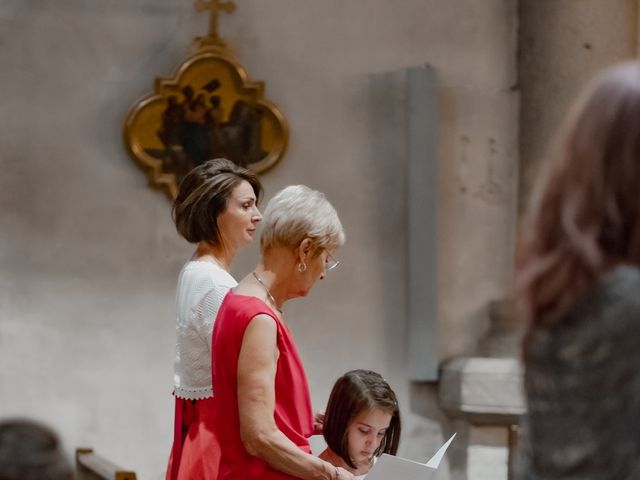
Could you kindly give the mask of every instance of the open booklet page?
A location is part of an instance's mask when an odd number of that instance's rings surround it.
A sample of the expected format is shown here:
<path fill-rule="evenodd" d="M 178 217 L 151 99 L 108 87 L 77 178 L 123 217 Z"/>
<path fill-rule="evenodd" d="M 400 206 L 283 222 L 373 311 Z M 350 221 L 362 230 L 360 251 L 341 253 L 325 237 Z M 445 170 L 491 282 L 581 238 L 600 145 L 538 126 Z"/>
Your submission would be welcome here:
<path fill-rule="evenodd" d="M 381 456 L 367 475 L 365 480 L 428 480 L 434 473 L 438 467 L 447 449 L 457 434 L 454 434 L 435 454 L 427 463 L 421 463 L 398 457 L 385 454 Z"/>

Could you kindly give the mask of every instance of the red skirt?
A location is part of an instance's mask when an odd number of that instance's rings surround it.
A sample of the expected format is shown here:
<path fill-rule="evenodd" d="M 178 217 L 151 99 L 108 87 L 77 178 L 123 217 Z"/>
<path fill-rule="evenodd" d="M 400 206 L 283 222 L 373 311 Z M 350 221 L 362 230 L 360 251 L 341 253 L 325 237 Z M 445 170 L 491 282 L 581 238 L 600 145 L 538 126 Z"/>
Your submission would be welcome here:
<path fill-rule="evenodd" d="M 200 400 L 190 400 L 175 397 L 174 440 L 165 480 L 217 480 L 220 458 L 220 447 L 215 433 L 214 422 L 214 397 Z"/>

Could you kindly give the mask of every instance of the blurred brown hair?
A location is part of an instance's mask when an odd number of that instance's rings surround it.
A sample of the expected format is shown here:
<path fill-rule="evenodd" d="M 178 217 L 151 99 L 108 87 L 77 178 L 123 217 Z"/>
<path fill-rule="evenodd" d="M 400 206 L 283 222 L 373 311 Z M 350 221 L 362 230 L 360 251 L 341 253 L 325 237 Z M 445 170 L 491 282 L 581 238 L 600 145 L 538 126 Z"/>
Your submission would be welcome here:
<path fill-rule="evenodd" d="M 218 216 L 225 211 L 228 199 L 234 190 L 242 181 L 246 181 L 252 186 L 258 203 L 262 194 L 262 186 L 256 174 L 249 170 L 239 166 L 227 159 L 214 159 L 206 162 L 192 169 L 184 178 L 180 184 L 178 194 L 173 205 L 172 214 L 178 233 L 191 243 L 206 241 L 214 245 L 220 245 L 220 234 L 217 223 Z"/>
<path fill-rule="evenodd" d="M 533 192 L 530 207 L 524 219 L 516 261 L 516 289 L 519 305 L 529 324 L 529 329 L 556 323 L 581 294 L 585 293 L 602 273 L 621 263 L 640 263 L 640 63 L 630 62 L 609 69 L 595 79 L 575 105 L 562 130 L 545 172 L 539 179 Z"/>
<path fill-rule="evenodd" d="M 41 424 L 25 419 L 8 419 L 0 422 L 0 480 L 72 480 L 73 472 L 62 448 L 57 435 L 49 428 Z"/>

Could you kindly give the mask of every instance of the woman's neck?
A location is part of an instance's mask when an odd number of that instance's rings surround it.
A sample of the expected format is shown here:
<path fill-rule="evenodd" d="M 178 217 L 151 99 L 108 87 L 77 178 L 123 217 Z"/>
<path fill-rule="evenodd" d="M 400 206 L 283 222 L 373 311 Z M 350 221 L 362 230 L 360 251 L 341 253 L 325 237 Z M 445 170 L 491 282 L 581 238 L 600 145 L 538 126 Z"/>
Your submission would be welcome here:
<path fill-rule="evenodd" d="M 296 264 L 294 255 L 292 251 L 283 247 L 278 247 L 271 249 L 263 254 L 263 262 L 255 268 L 254 272 L 258 275 L 263 285 L 269 292 L 273 298 L 278 309 L 282 309 L 283 304 L 287 301 L 298 296 L 295 279 L 296 275 L 295 268 Z"/>
<path fill-rule="evenodd" d="M 204 261 L 210 261 L 216 264 L 226 271 L 230 273 L 232 261 L 236 252 L 226 248 L 222 245 L 216 245 L 203 241 L 198 243 L 196 250 L 192 258 L 193 260 Z"/>
<path fill-rule="evenodd" d="M 285 301 L 290 298 L 287 294 L 286 282 L 283 278 L 283 275 L 278 273 L 277 269 L 267 268 L 261 264 L 256 267 L 253 272 L 254 277 L 256 280 L 266 292 L 269 299 L 279 311 L 282 311 L 282 307 Z"/>

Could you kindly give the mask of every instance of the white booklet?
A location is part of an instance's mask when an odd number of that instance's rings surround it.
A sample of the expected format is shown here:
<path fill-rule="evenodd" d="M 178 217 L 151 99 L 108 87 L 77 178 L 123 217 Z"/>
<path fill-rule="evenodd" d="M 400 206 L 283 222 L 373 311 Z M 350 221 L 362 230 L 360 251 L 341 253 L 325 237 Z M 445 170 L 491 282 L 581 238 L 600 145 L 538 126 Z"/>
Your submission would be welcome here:
<path fill-rule="evenodd" d="M 425 463 L 421 463 L 386 454 L 381 456 L 366 476 L 366 480 L 427 480 L 431 477 L 438 467 L 447 449 L 455 437 L 455 432 L 450 439 L 441 447 L 429 461 Z"/>

